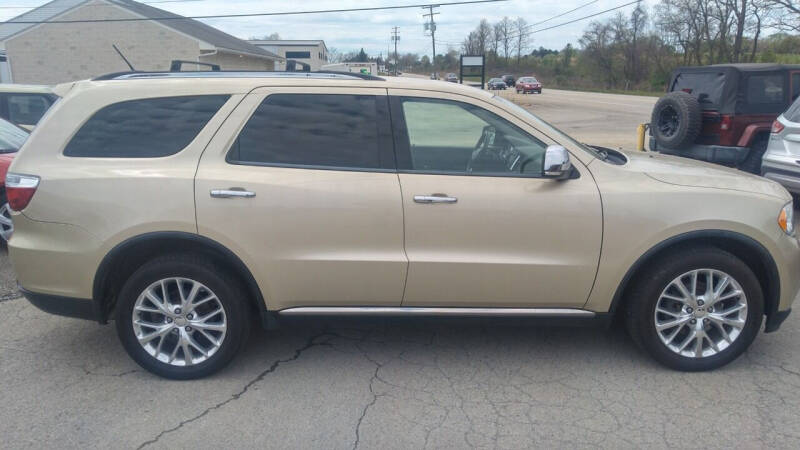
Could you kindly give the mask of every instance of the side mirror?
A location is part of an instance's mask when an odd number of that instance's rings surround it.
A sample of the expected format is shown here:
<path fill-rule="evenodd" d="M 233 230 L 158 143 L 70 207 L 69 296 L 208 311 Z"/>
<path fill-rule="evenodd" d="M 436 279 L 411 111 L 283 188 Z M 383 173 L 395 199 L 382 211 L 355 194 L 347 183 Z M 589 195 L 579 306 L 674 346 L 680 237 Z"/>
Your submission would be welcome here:
<path fill-rule="evenodd" d="M 543 166 L 543 177 L 558 180 L 564 180 L 569 178 L 572 174 L 572 165 L 570 161 L 569 154 L 563 146 L 557 145 L 551 145 L 546 148 Z"/>

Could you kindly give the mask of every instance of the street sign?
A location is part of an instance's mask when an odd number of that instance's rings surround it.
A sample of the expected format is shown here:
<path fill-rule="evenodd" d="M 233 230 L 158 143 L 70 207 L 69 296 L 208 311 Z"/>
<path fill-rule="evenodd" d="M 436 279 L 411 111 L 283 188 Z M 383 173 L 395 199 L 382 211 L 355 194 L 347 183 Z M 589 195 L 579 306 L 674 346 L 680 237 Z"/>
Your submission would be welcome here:
<path fill-rule="evenodd" d="M 485 60 L 484 55 L 462 55 L 460 59 L 460 68 L 459 83 L 464 84 L 464 77 L 480 77 L 481 81 L 480 85 L 480 89 L 484 89 L 485 81 L 485 66 L 484 64 Z"/>

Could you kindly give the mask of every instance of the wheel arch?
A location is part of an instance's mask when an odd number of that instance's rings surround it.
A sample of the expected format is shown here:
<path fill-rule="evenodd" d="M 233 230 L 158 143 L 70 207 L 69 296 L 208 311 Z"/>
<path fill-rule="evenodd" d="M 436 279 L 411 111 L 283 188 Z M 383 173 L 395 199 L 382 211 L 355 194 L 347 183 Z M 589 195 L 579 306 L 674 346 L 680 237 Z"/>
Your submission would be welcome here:
<path fill-rule="evenodd" d="M 775 262 L 768 250 L 761 244 L 752 238 L 740 233 L 724 230 L 701 230 L 680 234 L 667 239 L 655 245 L 642 255 L 636 261 L 628 270 L 616 290 L 609 311 L 610 315 L 615 316 L 625 310 L 628 289 L 632 286 L 632 280 L 637 273 L 647 267 L 648 263 L 656 260 L 667 253 L 696 245 L 713 246 L 732 253 L 744 262 L 754 273 L 758 279 L 761 286 L 765 301 L 764 310 L 767 317 L 766 331 L 770 331 L 770 319 L 778 309 L 780 297 L 780 276 Z"/>
<path fill-rule="evenodd" d="M 125 280 L 144 263 L 156 256 L 168 253 L 190 252 L 207 255 L 226 268 L 230 270 L 231 274 L 239 279 L 247 293 L 250 306 L 263 317 L 266 312 L 266 305 L 261 291 L 251 272 L 238 256 L 225 246 L 209 238 L 196 234 L 174 231 L 176 232 L 155 232 L 134 236 L 118 244 L 108 252 L 99 265 L 93 283 L 93 304 L 96 316 L 100 323 L 106 323 L 115 305 L 118 292 Z"/>

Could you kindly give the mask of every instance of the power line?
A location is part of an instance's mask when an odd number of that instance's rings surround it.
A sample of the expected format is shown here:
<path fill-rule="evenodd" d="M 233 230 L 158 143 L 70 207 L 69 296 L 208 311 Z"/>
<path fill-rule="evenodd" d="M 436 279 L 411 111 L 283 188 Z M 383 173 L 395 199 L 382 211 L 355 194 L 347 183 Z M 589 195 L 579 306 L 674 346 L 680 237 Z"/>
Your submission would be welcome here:
<path fill-rule="evenodd" d="M 569 10 L 548 18 L 541 21 L 526 25 L 525 28 L 529 29 L 537 25 L 539 25 L 569 14 L 598 2 L 600 0 L 591 0 L 591 1 Z M 437 39 L 436 42 L 441 44 L 448 45 L 462 45 L 458 42 L 448 41 Z M 508 39 L 516 38 L 516 37 L 520 36 L 519 32 L 518 34 L 508 36 Z"/>
<path fill-rule="evenodd" d="M 194 16 L 177 16 L 149 18 L 142 17 L 130 18 L 108 19 L 64 20 L 26 21 L 12 21 L 0 22 L 0 24 L 31 24 L 54 23 L 95 23 L 118 22 L 155 21 L 163 21 L 193 19 L 210 19 L 273 16 L 297 15 L 331 13 L 359 12 L 368 11 L 391 10 L 428 7 L 432 5 L 424 3 L 422 4 L 400 5 L 340 9 L 279 12 L 248 13 L 234 14 L 225 14 Z M 435 4 L 434 6 L 447 6 L 503 2 L 508 0 L 468 0 L 466 1 L 455 1 Z"/>
<path fill-rule="evenodd" d="M 528 27 L 531 27 L 545 23 L 549 21 L 563 16 L 571 13 L 578 10 L 590 5 L 598 2 L 600 0 L 592 0 L 587 3 L 581 5 L 575 8 L 560 14 L 551 17 L 541 21 L 528 25 Z"/>
<path fill-rule="evenodd" d="M 561 23 L 548 27 L 526 32 L 514 35 L 507 37 L 510 39 L 533 34 L 557 28 L 571 24 L 577 22 L 600 15 L 632 5 L 636 4 L 641 2 L 641 0 L 636 0 L 611 8 L 589 15 L 585 16 L 565 22 Z"/>

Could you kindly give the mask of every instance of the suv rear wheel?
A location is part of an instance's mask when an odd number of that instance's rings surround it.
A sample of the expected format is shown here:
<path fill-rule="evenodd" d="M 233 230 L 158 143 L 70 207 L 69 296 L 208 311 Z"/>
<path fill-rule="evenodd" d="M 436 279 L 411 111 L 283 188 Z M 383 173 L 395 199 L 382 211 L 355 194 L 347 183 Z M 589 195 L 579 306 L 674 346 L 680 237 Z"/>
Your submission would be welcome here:
<path fill-rule="evenodd" d="M 145 264 L 128 279 L 120 293 L 116 311 L 116 326 L 119 337 L 127 352 L 140 366 L 160 376 L 175 379 L 191 379 L 206 376 L 221 369 L 231 361 L 245 341 L 249 331 L 244 294 L 235 280 L 207 259 L 191 255 L 177 255 L 155 259 Z"/>
<path fill-rule="evenodd" d="M 655 262 L 652 269 L 642 273 L 628 298 L 627 327 L 632 338 L 659 362 L 673 369 L 687 371 L 702 371 L 718 368 L 734 360 L 749 347 L 760 329 L 763 316 L 763 295 L 756 277 L 746 264 L 733 255 L 717 248 L 707 247 L 672 254 Z"/>

